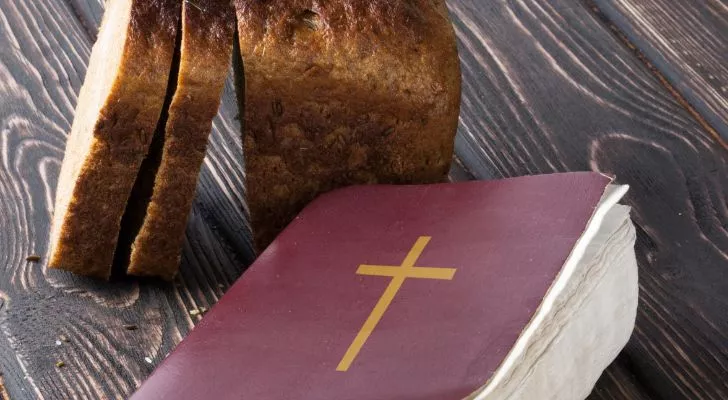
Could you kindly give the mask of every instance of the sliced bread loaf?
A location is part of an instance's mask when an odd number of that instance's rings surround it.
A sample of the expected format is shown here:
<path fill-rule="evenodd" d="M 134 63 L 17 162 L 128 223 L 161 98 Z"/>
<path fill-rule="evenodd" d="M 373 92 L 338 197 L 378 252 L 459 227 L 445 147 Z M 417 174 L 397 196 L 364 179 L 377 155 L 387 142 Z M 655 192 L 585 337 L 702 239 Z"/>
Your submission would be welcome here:
<path fill-rule="evenodd" d="M 213 119 L 218 110 L 223 87 L 230 65 L 235 27 L 235 15 L 230 0 L 195 0 L 183 2 L 182 11 L 181 40 L 176 88 L 168 112 L 161 155 L 153 186 L 151 198 L 146 205 L 146 214 L 132 246 L 127 273 L 132 275 L 153 276 L 170 279 L 177 273 L 188 215 L 194 196 L 199 173 L 204 157 Z"/>
<path fill-rule="evenodd" d="M 460 103 L 460 73 L 454 32 L 443 0 L 347 0 L 339 1 L 281 0 L 273 2 L 235 0 L 242 62 L 238 66 L 240 103 L 243 122 L 247 196 L 256 246 L 259 250 L 268 245 L 281 229 L 317 194 L 345 185 L 367 183 L 425 183 L 443 180 L 450 166 Z"/>
<path fill-rule="evenodd" d="M 109 0 L 96 43 L 93 48 L 85 80 L 80 93 L 76 112 L 59 178 L 50 241 L 52 247 L 49 266 L 69 270 L 80 274 L 103 278 L 109 277 L 121 219 L 141 163 L 146 154 L 163 106 L 179 22 L 180 4 L 179 0 Z"/>

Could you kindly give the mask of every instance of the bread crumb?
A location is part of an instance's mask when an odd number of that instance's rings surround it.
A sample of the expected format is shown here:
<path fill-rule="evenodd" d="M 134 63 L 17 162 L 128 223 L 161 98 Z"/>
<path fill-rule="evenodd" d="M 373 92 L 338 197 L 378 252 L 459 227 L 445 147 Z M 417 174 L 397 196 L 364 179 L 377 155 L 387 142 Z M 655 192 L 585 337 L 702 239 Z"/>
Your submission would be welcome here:
<path fill-rule="evenodd" d="M 2 377 L 2 373 L 0 371 L 0 400 L 10 400 L 9 394 L 8 394 L 6 389 L 4 385 L 4 382 Z"/>
<path fill-rule="evenodd" d="M 65 366 L 65 362 L 61 361 L 57 361 L 55 364 L 55 365 L 57 368 L 61 368 Z"/>

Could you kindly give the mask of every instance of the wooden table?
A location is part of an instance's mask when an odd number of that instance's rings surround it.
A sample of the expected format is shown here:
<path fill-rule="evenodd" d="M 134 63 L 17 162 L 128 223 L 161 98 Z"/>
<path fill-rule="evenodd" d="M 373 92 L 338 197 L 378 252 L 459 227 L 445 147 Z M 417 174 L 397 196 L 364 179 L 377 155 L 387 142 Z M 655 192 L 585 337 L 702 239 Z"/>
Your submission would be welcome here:
<path fill-rule="evenodd" d="M 591 399 L 728 399 L 728 151 L 728 3 L 724 0 L 504 0 L 451 0 L 449 4 L 459 40 L 464 85 L 462 109 L 452 179 L 486 179 L 560 171 L 595 170 L 611 173 L 632 187 L 627 200 L 637 225 L 641 296 L 636 328 L 630 343 L 599 381 Z M 30 253 L 45 256 L 56 180 L 89 54 L 103 10 L 101 0 L 0 0 L 0 321 L 0 371 L 11 399 L 122 398 L 128 396 L 199 319 L 188 311 L 213 305 L 252 260 L 245 215 L 240 136 L 232 85 L 228 83 L 209 148 L 187 234 L 181 273 L 173 285 L 130 280 L 103 284 L 45 268 L 45 264 L 25 261 Z"/>

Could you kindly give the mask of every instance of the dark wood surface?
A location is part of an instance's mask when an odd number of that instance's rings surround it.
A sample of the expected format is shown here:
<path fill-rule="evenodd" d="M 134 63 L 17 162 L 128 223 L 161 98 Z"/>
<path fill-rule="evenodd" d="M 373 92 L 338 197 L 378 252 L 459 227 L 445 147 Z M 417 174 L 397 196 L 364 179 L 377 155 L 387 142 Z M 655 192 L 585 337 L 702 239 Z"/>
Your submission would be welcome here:
<path fill-rule="evenodd" d="M 584 3 L 564 1 L 512 1 L 491 3 L 486 8 L 475 0 L 451 3 L 460 42 L 465 86 L 458 151 L 477 178 L 569 170 L 592 169 L 615 174 L 620 182 L 632 186 L 626 202 L 633 207 L 633 218 L 638 226 L 641 295 L 637 324 L 632 340 L 608 374 L 603 376 L 594 396 L 632 399 L 619 388 L 655 399 L 728 399 L 728 258 L 727 213 L 728 152 L 689 114 L 660 82 Z"/>
<path fill-rule="evenodd" d="M 593 0 L 609 20 L 628 37 L 647 58 L 670 82 L 726 141 L 728 138 L 728 0 Z"/>
<path fill-rule="evenodd" d="M 706 108 L 697 107 L 697 119 L 612 28 L 611 22 L 587 3 L 574 0 L 451 0 L 449 4 L 460 43 L 464 85 L 461 119 L 452 179 L 484 179 L 540 173 L 590 169 L 616 174 L 620 182 L 632 185 L 627 199 L 637 225 L 641 298 L 633 340 L 597 383 L 592 399 L 728 399 L 728 190 L 728 152 L 709 126 L 699 121 Z M 0 0 L 0 272 L 0 372 L 12 399 L 125 398 L 200 318 L 188 311 L 212 305 L 252 260 L 245 217 L 241 151 L 234 92 L 229 81 L 214 130 L 188 229 L 181 274 L 173 284 L 132 280 L 103 284 L 45 268 L 49 222 L 58 171 L 77 96 L 103 8 L 100 0 Z M 725 46 L 725 35 L 704 45 L 702 35 L 686 36 L 693 48 Z M 693 13 L 716 13 L 725 19 L 725 8 L 695 6 Z M 724 68 L 728 53 L 712 56 Z M 40 263 L 26 262 L 29 254 L 44 256 Z M 660 7 L 670 7 L 669 2 L 654 2 Z"/>

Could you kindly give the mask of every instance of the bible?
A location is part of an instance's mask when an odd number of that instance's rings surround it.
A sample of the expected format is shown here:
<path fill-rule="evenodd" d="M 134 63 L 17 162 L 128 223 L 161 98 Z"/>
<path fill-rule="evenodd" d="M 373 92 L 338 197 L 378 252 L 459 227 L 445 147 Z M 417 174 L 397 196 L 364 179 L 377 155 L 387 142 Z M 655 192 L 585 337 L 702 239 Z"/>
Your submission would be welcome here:
<path fill-rule="evenodd" d="M 398 186 L 380 185 L 346 187 L 318 197 L 297 216 L 133 395 L 132 399 L 428 399 L 585 399 L 600 375 L 625 345 L 633 330 L 637 305 L 637 268 L 634 251 L 635 231 L 629 217 L 629 207 L 617 203 L 627 190 L 599 173 L 584 172 L 535 176 L 489 181 Z"/>

